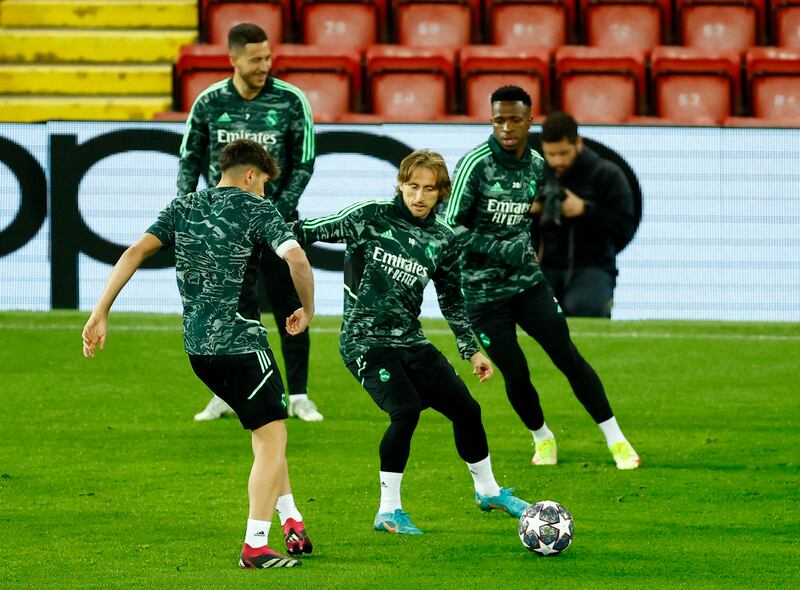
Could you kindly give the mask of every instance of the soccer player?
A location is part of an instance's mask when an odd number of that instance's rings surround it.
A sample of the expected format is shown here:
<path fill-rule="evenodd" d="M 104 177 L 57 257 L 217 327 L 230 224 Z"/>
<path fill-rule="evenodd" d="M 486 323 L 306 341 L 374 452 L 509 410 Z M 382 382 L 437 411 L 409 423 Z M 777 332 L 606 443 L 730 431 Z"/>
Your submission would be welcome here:
<path fill-rule="evenodd" d="M 534 198 L 543 177 L 544 160 L 526 144 L 531 120 L 531 97 L 518 86 L 503 86 L 491 95 L 493 133 L 488 140 L 467 153 L 457 164 L 452 193 L 446 209 L 446 221 L 457 230 L 461 246 L 462 284 L 472 325 L 481 342 L 503 376 L 509 401 L 533 436 L 536 451 L 531 461 L 535 465 L 557 464 L 557 449 L 554 435 L 546 423 L 537 392 L 530 380 L 529 368 L 516 336 L 517 325 L 536 341 L 568 380 L 574 393 L 601 429 L 618 469 L 635 469 L 641 460 L 618 426 L 599 377 L 580 354 L 571 340 L 565 318 L 539 268 L 530 235 Z"/>
<path fill-rule="evenodd" d="M 312 174 L 315 158 L 315 139 L 312 113 L 308 102 L 300 90 L 292 85 L 270 76 L 272 52 L 265 32 L 258 25 L 243 23 L 233 27 L 228 33 L 228 45 L 233 76 L 212 85 L 199 95 L 192 106 L 180 150 L 178 193 L 183 194 L 196 190 L 199 176 L 204 172 L 211 187 L 219 180 L 220 171 L 216 164 L 225 145 L 238 138 L 248 138 L 260 143 L 277 161 L 282 173 L 279 178 L 270 179 L 264 189 L 265 194 L 286 221 L 297 219 L 297 207 L 300 197 Z M 288 335 L 283 325 L 283 319 L 301 305 L 290 280 L 287 265 L 271 252 L 265 252 L 261 260 L 261 269 L 267 294 L 280 334 L 289 394 L 289 415 L 307 421 L 320 421 L 324 418 L 308 395 L 307 388 L 310 340 L 307 331 L 293 337 Z M 221 399 L 214 397 L 203 411 L 194 416 L 196 421 L 211 420 L 233 411 Z M 210 163 L 205 171 L 204 162 Z"/>
<path fill-rule="evenodd" d="M 445 162 L 440 155 L 423 149 L 407 156 L 400 165 L 395 199 L 356 202 L 334 215 L 297 222 L 292 226 L 302 244 L 323 241 L 345 242 L 344 313 L 339 348 L 347 367 L 391 420 L 379 446 L 381 498 L 373 528 L 397 534 L 422 534 L 402 508 L 400 488 L 413 434 L 422 410 L 430 406 L 452 421 L 456 448 L 472 474 L 478 507 L 485 511 L 501 509 L 518 518 L 528 504 L 512 495 L 513 489 L 499 487 L 493 474 L 480 407 L 448 361 L 423 335 L 419 318 L 424 288 L 432 279 L 437 290 L 440 308 L 454 333 L 461 357 L 470 361 L 481 382 L 493 375 L 491 365 L 473 338 L 460 289 L 460 279 L 453 231 L 438 218 L 434 210 L 449 193 L 451 185 Z"/>
<path fill-rule="evenodd" d="M 107 333 L 108 315 L 115 298 L 143 261 L 167 245 L 175 246 L 177 282 L 183 305 L 183 329 L 185 348 L 194 371 L 204 383 L 234 409 L 244 428 L 252 430 L 253 463 L 248 486 L 250 506 L 245 541 L 239 560 L 242 568 L 292 567 L 300 564 L 299 560 L 285 557 L 269 549 L 268 536 L 276 502 L 284 507 L 281 516 L 286 547 L 290 554 L 310 553 L 313 548 L 292 498 L 285 455 L 287 410 L 283 384 L 259 317 L 256 288 L 258 256 L 267 247 L 286 262 L 302 305 L 285 319 L 285 329 L 292 336 L 303 332 L 313 316 L 313 276 L 307 259 L 293 234 L 269 200 L 264 199 L 264 183 L 278 174 L 277 164 L 258 143 L 242 139 L 226 145 L 220 156 L 221 179 L 217 187 L 177 197 L 160 213 L 156 222 L 120 257 L 83 331 L 83 354 L 93 358 L 97 347 L 103 350 Z"/>

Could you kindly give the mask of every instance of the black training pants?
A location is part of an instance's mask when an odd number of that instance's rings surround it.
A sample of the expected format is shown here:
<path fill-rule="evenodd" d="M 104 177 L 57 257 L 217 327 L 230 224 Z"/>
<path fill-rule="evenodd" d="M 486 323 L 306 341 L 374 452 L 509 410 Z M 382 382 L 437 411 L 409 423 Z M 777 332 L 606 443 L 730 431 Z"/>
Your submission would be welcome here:
<path fill-rule="evenodd" d="M 293 284 L 287 263 L 281 259 L 271 249 L 264 249 L 261 256 L 261 270 L 267 297 L 270 303 L 280 336 L 286 376 L 288 394 L 302 394 L 307 393 L 307 389 L 310 341 L 308 330 L 295 336 L 291 336 L 286 331 L 285 326 L 286 318 L 302 305 Z"/>
<path fill-rule="evenodd" d="M 530 288 L 507 299 L 468 306 L 472 326 L 493 362 L 504 377 L 507 396 L 512 406 L 529 430 L 538 430 L 545 422 L 538 394 L 531 381 L 528 365 L 517 338 L 516 325 L 520 327 L 538 343 L 556 366 L 567 378 L 575 395 L 595 421 L 599 423 L 611 418 L 613 414 L 601 382 L 593 368 L 584 360 L 570 338 L 568 326 L 551 290 L 545 281 L 541 281 Z"/>
<path fill-rule="evenodd" d="M 452 422 L 456 448 L 461 458 L 468 463 L 475 463 L 486 458 L 489 453 L 486 435 L 481 419 L 481 408 L 447 359 L 431 343 L 406 347 L 376 348 L 347 365 L 378 406 L 388 414 L 391 421 L 380 444 L 380 470 L 401 474 L 406 466 L 410 451 L 411 440 L 422 410 L 429 407 L 441 413 Z"/>

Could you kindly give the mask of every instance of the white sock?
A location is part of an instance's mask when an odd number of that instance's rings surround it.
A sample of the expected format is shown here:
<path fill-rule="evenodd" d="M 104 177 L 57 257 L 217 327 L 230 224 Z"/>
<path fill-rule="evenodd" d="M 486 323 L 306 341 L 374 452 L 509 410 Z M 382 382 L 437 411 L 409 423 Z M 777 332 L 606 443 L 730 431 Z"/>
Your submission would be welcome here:
<path fill-rule="evenodd" d="M 628 442 L 618 425 L 616 418 L 612 416 L 611 418 L 598 424 L 606 438 L 607 446 L 611 446 L 620 442 Z"/>
<path fill-rule="evenodd" d="M 302 516 L 295 504 L 293 494 L 289 493 L 279 497 L 277 501 L 276 508 L 280 519 L 281 525 L 284 525 L 287 520 L 291 518 L 298 522 L 302 522 Z"/>
<path fill-rule="evenodd" d="M 246 531 L 245 543 L 254 548 L 259 548 L 268 545 L 268 537 L 271 525 L 271 521 L 265 521 L 252 519 L 248 519 Z"/>
<path fill-rule="evenodd" d="M 289 399 L 290 403 L 294 403 L 301 400 L 308 400 L 308 396 L 307 393 L 303 393 L 305 394 L 293 394 L 289 395 Z"/>
<path fill-rule="evenodd" d="M 484 497 L 493 497 L 500 494 L 500 488 L 496 481 L 492 470 L 490 457 L 488 454 L 486 458 L 476 463 L 466 463 L 472 476 L 476 492 Z"/>
<path fill-rule="evenodd" d="M 554 438 L 554 434 L 552 432 L 548 427 L 546 423 L 543 423 L 542 427 L 536 430 L 531 431 L 535 442 L 541 442 L 541 441 Z"/>
<path fill-rule="evenodd" d="M 387 512 L 391 513 L 398 509 L 402 509 L 400 489 L 403 473 L 387 472 L 379 471 L 381 490 L 381 497 L 380 506 L 378 512 L 383 513 Z"/>

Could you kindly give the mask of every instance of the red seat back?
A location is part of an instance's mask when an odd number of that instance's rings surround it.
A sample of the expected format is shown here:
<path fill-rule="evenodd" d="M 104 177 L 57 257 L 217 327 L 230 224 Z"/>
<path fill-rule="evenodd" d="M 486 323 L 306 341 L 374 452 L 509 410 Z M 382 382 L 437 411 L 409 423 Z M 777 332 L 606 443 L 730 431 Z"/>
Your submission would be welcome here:
<path fill-rule="evenodd" d="M 220 45 L 193 44 L 181 46 L 175 68 L 175 108 L 185 112 L 189 110 L 194 101 L 200 93 L 213 83 L 231 76 L 233 71 L 229 58 L 227 47 Z"/>
<path fill-rule="evenodd" d="M 454 69 L 455 55 L 452 49 L 443 47 L 415 48 L 390 45 L 378 45 L 368 48 L 366 55 L 366 72 L 373 113 L 392 120 L 422 121 L 435 119 L 447 113 L 451 108 L 454 92 Z"/>
<path fill-rule="evenodd" d="M 299 0 L 297 9 L 303 34 L 303 43 L 311 45 L 320 45 L 336 47 L 354 47 L 361 51 L 373 44 L 380 42 L 382 38 L 382 30 L 378 24 L 385 22 L 386 0 L 377 0 L 370 2 L 317 2 L 306 0 Z"/>
<path fill-rule="evenodd" d="M 471 40 L 472 17 L 470 6 L 466 4 L 439 2 L 405 1 L 398 4 L 396 12 L 397 32 L 397 39 L 399 44 L 409 46 L 446 46 L 459 47 L 469 44 Z"/>
<path fill-rule="evenodd" d="M 755 117 L 770 119 L 781 119 L 800 118 L 800 49 L 759 47 L 752 48 L 747 52 L 745 60 L 750 99 Z"/>
<path fill-rule="evenodd" d="M 780 0 L 772 3 L 773 13 L 773 30 L 775 33 L 775 41 L 777 45 L 784 47 L 800 48 L 800 0 Z"/>
<path fill-rule="evenodd" d="M 719 52 L 708 52 L 693 48 L 675 47 L 659 47 L 653 50 L 651 58 L 651 71 L 657 116 L 680 120 L 705 121 L 711 124 L 719 124 L 727 117 L 737 113 L 740 88 L 740 64 L 738 55 L 735 51 Z"/>
<path fill-rule="evenodd" d="M 463 85 L 462 93 L 466 114 L 473 117 L 484 117 L 487 121 L 491 116 L 490 95 L 498 88 L 505 85 L 517 85 L 526 90 L 532 98 L 532 115 L 537 115 L 547 110 L 550 88 L 549 71 L 550 51 L 545 47 L 527 47 L 513 48 L 505 46 L 474 45 L 462 48 L 459 55 Z"/>
<path fill-rule="evenodd" d="M 626 51 L 589 47 L 565 46 L 557 50 L 555 60 L 557 90 L 561 109 L 571 113 L 579 122 L 622 122 L 637 114 L 646 89 L 644 57 L 642 52 L 634 49 Z"/>
<path fill-rule="evenodd" d="M 303 92 L 311 105 L 315 121 L 326 122 L 337 120 L 342 114 L 357 110 L 359 104 L 362 85 L 361 72 L 361 59 L 359 54 L 354 48 L 283 44 L 274 51 L 272 72 L 275 76 L 299 87 Z"/>
<path fill-rule="evenodd" d="M 572 41 L 574 25 L 575 4 L 573 0 L 485 0 L 485 18 L 487 22 L 487 33 L 492 43 L 500 45 L 525 46 L 535 45 L 554 49 Z"/>
<path fill-rule="evenodd" d="M 583 25 L 588 45 L 609 48 L 636 48 L 649 52 L 654 47 L 668 41 L 671 24 L 671 3 L 667 0 L 581 0 Z"/>
<path fill-rule="evenodd" d="M 215 44 L 227 44 L 228 31 L 235 25 L 247 22 L 256 24 L 264 29 L 272 46 L 280 43 L 287 37 L 290 12 L 290 6 L 287 0 L 261 2 L 243 0 L 239 1 L 205 0 L 201 5 L 202 28 L 205 32 L 205 38 L 208 43 Z"/>
<path fill-rule="evenodd" d="M 676 0 L 676 6 L 680 38 L 683 45 L 709 51 L 722 51 L 733 50 L 741 53 L 763 40 L 765 27 L 765 0 Z"/>

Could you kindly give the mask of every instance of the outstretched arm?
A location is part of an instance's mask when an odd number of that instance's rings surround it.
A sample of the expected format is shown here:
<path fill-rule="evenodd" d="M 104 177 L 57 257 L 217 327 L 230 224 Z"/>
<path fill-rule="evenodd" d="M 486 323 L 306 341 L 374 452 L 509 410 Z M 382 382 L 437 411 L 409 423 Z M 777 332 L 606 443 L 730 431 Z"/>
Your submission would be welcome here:
<path fill-rule="evenodd" d="M 314 289 L 312 269 L 304 251 L 298 246 L 287 250 L 283 256 L 289 267 L 290 274 L 302 306 L 288 317 L 285 325 L 287 333 L 293 336 L 302 333 L 307 327 L 314 315 Z"/>
<path fill-rule="evenodd" d="M 83 353 L 86 358 L 94 357 L 96 347 L 104 349 L 107 330 L 107 317 L 112 305 L 120 292 L 143 262 L 162 248 L 163 244 L 158 238 L 149 233 L 145 233 L 141 238 L 124 252 L 112 270 L 104 290 L 93 310 L 83 330 L 82 336 L 83 342 Z"/>

